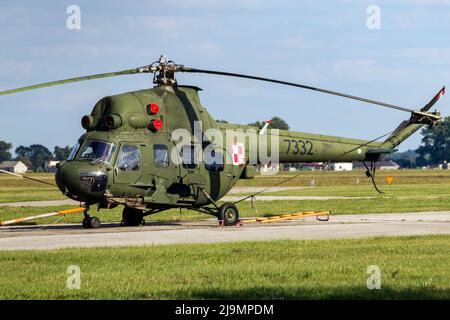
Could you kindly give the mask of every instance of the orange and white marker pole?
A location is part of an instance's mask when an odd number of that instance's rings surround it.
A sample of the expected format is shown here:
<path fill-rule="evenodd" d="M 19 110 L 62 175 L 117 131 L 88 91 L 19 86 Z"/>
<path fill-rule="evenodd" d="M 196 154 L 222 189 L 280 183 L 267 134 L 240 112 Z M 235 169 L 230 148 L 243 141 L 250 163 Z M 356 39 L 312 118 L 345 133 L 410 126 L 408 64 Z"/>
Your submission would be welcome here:
<path fill-rule="evenodd" d="M 22 175 L 11 172 L 1 169 L 0 168 L 0 172 L 3 173 L 11 175 L 22 178 L 24 177 Z"/>
<path fill-rule="evenodd" d="M 9 220 L 4 221 L 0 221 L 0 226 L 2 226 L 9 225 L 36 219 L 50 217 L 59 215 L 64 216 L 68 214 L 84 212 L 85 208 L 81 207 L 78 208 L 68 209 L 55 212 L 48 213 L 32 216 L 25 217 Z"/>
<path fill-rule="evenodd" d="M 272 124 L 272 120 L 266 120 L 264 121 L 265 123 L 263 127 L 259 132 L 259 135 L 264 135 L 269 125 Z"/>

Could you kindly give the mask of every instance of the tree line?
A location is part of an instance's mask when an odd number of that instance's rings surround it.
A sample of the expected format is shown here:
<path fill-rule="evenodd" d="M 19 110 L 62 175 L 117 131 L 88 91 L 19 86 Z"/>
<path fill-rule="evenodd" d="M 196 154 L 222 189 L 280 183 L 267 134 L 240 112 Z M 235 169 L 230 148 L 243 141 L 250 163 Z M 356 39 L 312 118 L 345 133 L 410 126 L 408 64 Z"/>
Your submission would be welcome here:
<path fill-rule="evenodd" d="M 270 128 L 284 130 L 289 130 L 289 126 L 286 121 L 279 117 L 276 116 L 269 120 L 271 121 Z M 250 123 L 246 124 L 249 126 L 255 126 L 261 129 L 264 127 L 264 121 L 258 121 Z M 216 122 L 221 123 L 228 123 L 228 121 L 226 120 L 216 120 Z"/>
<path fill-rule="evenodd" d="M 52 153 L 47 147 L 39 144 L 34 144 L 29 146 L 25 146 L 21 145 L 15 149 L 15 157 L 11 152 L 12 144 L 4 141 L 0 141 L 0 162 L 12 160 L 18 161 L 22 161 L 29 169 L 36 172 L 40 172 L 44 171 L 44 165 L 46 161 L 56 160 L 57 161 L 66 160 L 70 154 L 71 148 L 70 146 L 63 147 L 55 146 Z"/>

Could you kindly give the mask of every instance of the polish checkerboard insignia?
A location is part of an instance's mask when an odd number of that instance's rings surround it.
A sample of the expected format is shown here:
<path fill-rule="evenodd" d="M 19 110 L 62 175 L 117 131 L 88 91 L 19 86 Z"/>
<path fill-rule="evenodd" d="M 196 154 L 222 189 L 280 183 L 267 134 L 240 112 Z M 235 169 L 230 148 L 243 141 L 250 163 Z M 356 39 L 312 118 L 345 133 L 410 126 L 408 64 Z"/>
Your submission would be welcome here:
<path fill-rule="evenodd" d="M 237 143 L 232 145 L 232 157 L 233 165 L 244 165 L 245 163 L 245 152 L 244 145 L 241 143 Z"/>

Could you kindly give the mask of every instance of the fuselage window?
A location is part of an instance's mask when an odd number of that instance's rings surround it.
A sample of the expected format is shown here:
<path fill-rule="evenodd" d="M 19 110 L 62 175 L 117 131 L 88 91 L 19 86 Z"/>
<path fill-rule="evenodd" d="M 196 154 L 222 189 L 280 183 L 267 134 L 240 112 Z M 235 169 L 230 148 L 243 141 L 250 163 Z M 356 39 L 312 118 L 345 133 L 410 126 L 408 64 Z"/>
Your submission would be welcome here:
<path fill-rule="evenodd" d="M 117 168 L 123 171 L 136 171 L 140 170 L 140 152 L 138 147 L 133 145 L 123 145 L 120 150 L 117 162 Z"/>
<path fill-rule="evenodd" d="M 224 160 L 223 153 L 221 152 L 217 152 L 214 150 L 210 151 L 212 152 L 206 152 L 204 153 L 205 161 L 205 168 L 210 171 L 216 172 L 225 170 L 224 169 Z"/>
<path fill-rule="evenodd" d="M 195 146 L 191 145 L 186 145 L 182 147 L 182 154 L 181 154 L 183 165 L 186 168 L 191 169 L 195 169 L 197 166 L 197 161 Z"/>
<path fill-rule="evenodd" d="M 153 146 L 154 160 L 156 166 L 161 167 L 168 167 L 169 163 L 168 149 L 166 145 L 159 145 L 159 144 Z"/>

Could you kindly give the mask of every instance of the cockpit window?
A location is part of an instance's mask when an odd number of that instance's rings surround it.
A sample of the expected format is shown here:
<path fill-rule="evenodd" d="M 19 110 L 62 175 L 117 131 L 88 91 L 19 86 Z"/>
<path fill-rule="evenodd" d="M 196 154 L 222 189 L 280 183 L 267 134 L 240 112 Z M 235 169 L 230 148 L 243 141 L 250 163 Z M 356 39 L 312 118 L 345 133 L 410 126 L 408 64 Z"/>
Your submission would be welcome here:
<path fill-rule="evenodd" d="M 90 160 L 94 162 L 105 162 L 110 163 L 113 154 L 116 148 L 114 144 L 100 141 L 88 141 L 82 149 L 78 158 L 78 160 Z"/>
<path fill-rule="evenodd" d="M 140 152 L 138 147 L 133 145 L 123 145 L 120 150 L 117 162 L 117 168 L 118 168 L 123 171 L 136 171 L 140 170 Z"/>
<path fill-rule="evenodd" d="M 80 144 L 79 143 L 75 143 L 77 144 L 72 148 L 70 153 L 67 159 L 67 161 L 71 161 L 75 159 L 75 157 L 80 147 Z"/>

